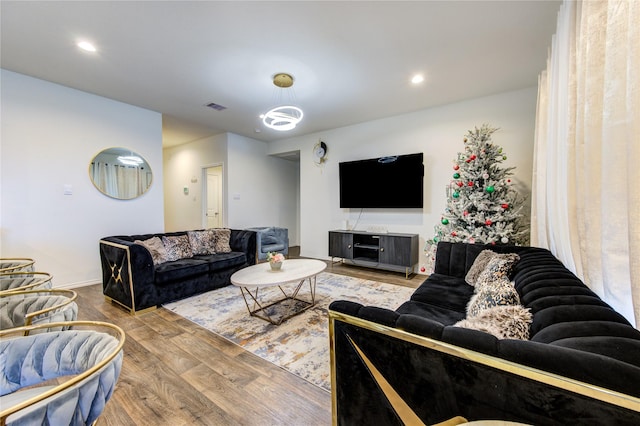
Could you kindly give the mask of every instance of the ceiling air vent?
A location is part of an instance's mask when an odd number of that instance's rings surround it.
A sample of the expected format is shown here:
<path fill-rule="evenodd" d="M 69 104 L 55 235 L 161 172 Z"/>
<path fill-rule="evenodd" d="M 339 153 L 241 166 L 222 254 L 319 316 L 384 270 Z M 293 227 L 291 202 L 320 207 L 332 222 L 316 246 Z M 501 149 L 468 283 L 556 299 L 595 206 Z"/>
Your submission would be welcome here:
<path fill-rule="evenodd" d="M 217 111 L 222 111 L 227 109 L 227 107 L 212 102 L 205 105 L 207 107 L 213 109 Z"/>

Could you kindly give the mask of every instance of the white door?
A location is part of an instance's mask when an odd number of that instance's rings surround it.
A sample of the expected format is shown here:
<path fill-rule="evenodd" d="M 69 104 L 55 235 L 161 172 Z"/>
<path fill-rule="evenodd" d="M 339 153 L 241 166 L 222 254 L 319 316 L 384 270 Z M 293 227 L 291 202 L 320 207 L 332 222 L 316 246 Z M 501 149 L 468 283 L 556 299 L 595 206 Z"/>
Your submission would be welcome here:
<path fill-rule="evenodd" d="M 206 169 L 206 227 L 208 228 L 223 227 L 222 202 L 222 166 L 214 166 Z"/>

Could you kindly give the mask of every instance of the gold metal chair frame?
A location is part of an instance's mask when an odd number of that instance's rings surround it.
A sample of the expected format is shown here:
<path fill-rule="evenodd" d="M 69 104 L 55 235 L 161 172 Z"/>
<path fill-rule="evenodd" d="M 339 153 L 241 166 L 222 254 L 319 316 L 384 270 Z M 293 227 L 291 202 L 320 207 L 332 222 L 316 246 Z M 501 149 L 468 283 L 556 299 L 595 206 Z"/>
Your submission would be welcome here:
<path fill-rule="evenodd" d="M 69 296 L 67 300 L 63 302 L 25 315 L 25 323 L 23 327 L 27 327 L 31 325 L 34 318 L 38 316 L 61 308 L 74 302 L 78 296 L 75 291 L 66 289 L 41 289 L 39 290 L 30 290 L 22 291 L 24 290 L 7 291 L 0 293 L 0 298 L 20 295 L 37 294 L 46 293 L 56 295 L 64 295 Z M 29 335 L 29 330 L 25 330 L 24 336 Z M 2 327 L 1 329 L 9 330 Z"/>
<path fill-rule="evenodd" d="M 0 258 L 0 265 L 6 261 L 16 261 L 14 262 L 23 261 L 25 262 L 17 265 L 0 268 L 0 273 L 17 272 L 27 267 L 31 267 L 35 262 L 35 260 L 30 258 Z"/>
<path fill-rule="evenodd" d="M 69 388 L 89 377 L 111 362 L 119 353 L 123 348 L 126 336 L 124 330 L 118 326 L 109 323 L 96 321 L 68 321 L 66 322 L 60 322 L 19 327 L 0 331 L 0 340 L 14 334 L 24 334 L 39 329 L 57 327 L 94 327 L 91 329 L 95 332 L 94 328 L 106 328 L 114 334 L 119 343 L 115 349 L 104 359 L 101 362 L 80 374 L 73 377 L 61 384 L 43 393 L 14 406 L 6 409 L 0 406 L 0 426 L 5 426 L 7 418 L 11 415 L 19 411 Z"/>
<path fill-rule="evenodd" d="M 21 276 L 41 276 L 42 279 L 28 285 L 21 287 L 14 288 L 6 290 L 0 290 L 0 295 L 5 295 L 3 294 L 18 291 L 31 290 L 47 282 L 52 280 L 52 275 L 46 272 L 27 272 L 21 271 L 19 272 L 0 273 L 0 279 L 4 277 L 13 278 Z"/>

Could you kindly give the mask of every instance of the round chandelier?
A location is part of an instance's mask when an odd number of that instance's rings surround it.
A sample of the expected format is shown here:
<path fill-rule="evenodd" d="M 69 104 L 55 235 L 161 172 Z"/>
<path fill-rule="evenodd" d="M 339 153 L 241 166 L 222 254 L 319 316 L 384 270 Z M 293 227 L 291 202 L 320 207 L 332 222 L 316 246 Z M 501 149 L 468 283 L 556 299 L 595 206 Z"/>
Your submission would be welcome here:
<path fill-rule="evenodd" d="M 261 115 L 263 123 L 266 127 L 279 131 L 286 131 L 294 129 L 302 119 L 304 115 L 303 111 L 298 107 L 291 105 L 283 105 L 271 109 L 267 112 Z M 293 78 L 290 74 L 284 73 L 279 73 L 273 76 L 273 84 L 281 89 L 290 88 L 293 84 Z"/>

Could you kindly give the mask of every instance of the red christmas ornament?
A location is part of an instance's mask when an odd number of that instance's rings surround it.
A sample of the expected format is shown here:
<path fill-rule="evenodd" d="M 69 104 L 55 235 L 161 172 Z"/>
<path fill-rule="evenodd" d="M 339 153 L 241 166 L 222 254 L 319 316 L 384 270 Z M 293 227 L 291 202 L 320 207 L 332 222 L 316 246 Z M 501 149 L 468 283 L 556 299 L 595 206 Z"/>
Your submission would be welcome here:
<path fill-rule="evenodd" d="M 511 179 L 507 179 L 507 183 L 511 183 Z"/>
<path fill-rule="evenodd" d="M 471 181 L 470 181 L 466 184 L 470 187 L 473 187 L 474 185 L 475 184 Z"/>
<path fill-rule="evenodd" d="M 454 230 L 452 233 L 451 231 L 451 236 L 454 237 L 458 236 L 457 235 L 457 234 Z"/>
<path fill-rule="evenodd" d="M 465 210 L 463 213 L 464 216 L 468 216 L 469 212 Z"/>
<path fill-rule="evenodd" d="M 426 269 L 424 266 L 420 268 L 420 271 L 424 273 L 426 270 Z"/>
<path fill-rule="evenodd" d="M 471 159 L 468 159 L 464 161 L 467 163 L 470 163 Z"/>
<path fill-rule="evenodd" d="M 489 219 L 488 218 L 485 222 L 485 223 L 487 226 L 491 226 L 492 225 L 492 221 Z"/>
<path fill-rule="evenodd" d="M 470 157 L 471 160 L 475 160 L 477 158 L 475 154 L 472 154 Z"/>
<path fill-rule="evenodd" d="M 463 183 L 459 181 L 458 183 L 457 181 L 457 185 L 460 187 L 464 186 L 463 185 Z"/>
<path fill-rule="evenodd" d="M 509 208 L 509 204 L 505 203 L 504 203 L 500 206 L 504 209 L 505 209 Z"/>
<path fill-rule="evenodd" d="M 459 170 L 459 168 L 460 168 L 458 164 L 455 164 L 453 167 L 454 170 Z"/>

